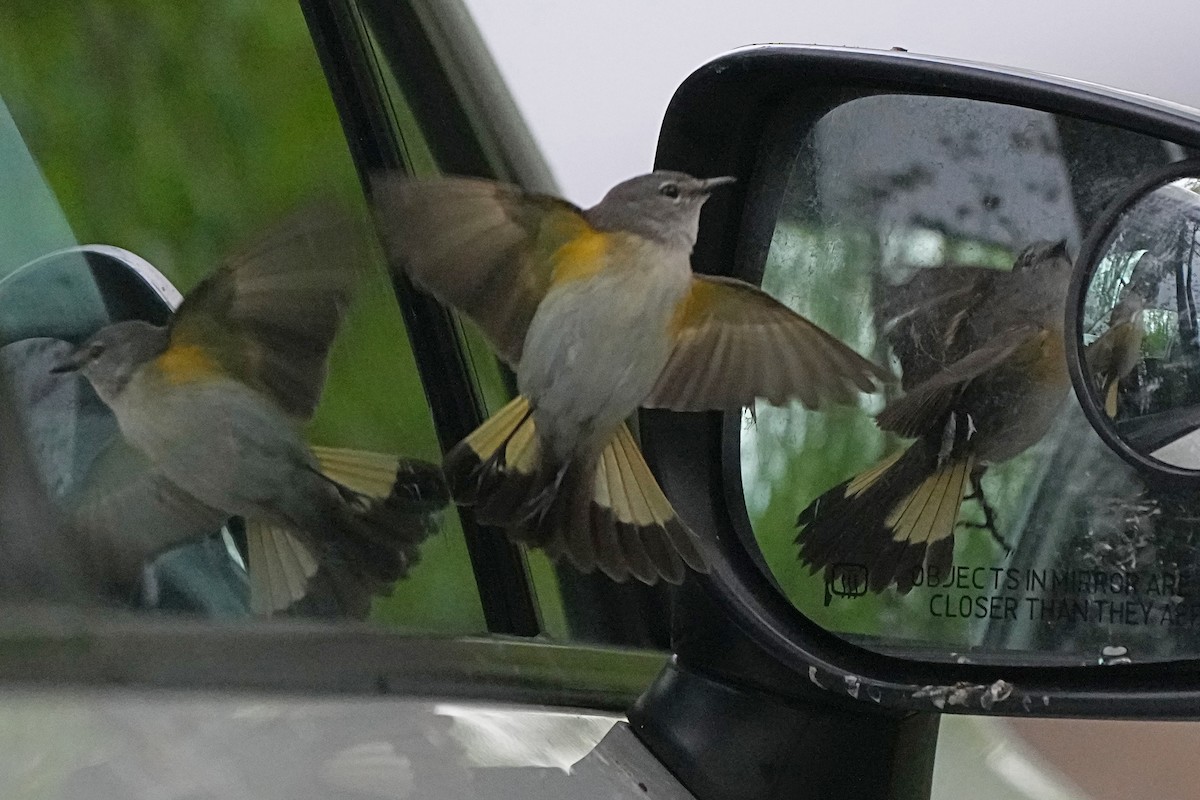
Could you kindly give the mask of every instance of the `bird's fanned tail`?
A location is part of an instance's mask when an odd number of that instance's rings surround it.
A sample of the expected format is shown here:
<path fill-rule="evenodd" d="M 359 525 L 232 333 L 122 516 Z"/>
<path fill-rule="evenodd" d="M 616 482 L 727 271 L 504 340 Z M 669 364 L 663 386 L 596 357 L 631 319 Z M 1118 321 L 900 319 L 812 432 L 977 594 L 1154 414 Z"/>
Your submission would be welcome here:
<path fill-rule="evenodd" d="M 824 569 L 827 582 L 837 579 L 837 570 L 844 569 L 847 575 L 862 576 L 865 570 L 867 588 L 878 593 L 894 583 L 901 594 L 912 589 L 918 567 L 945 572 L 952 562 L 955 527 L 974 464 L 969 455 L 947 457 L 939 453 L 935 442 L 924 438 L 871 468 L 825 492 L 800 513 L 797 523 L 801 530 L 796 538 L 800 559 L 810 566 L 810 574 Z"/>
<path fill-rule="evenodd" d="M 252 610 L 263 615 L 282 610 L 307 597 L 319 606 L 331 604 L 342 612 L 363 618 L 368 611 L 372 595 L 383 593 L 395 581 L 406 576 L 420 558 L 419 545 L 437 529 L 437 512 L 448 503 L 448 494 L 440 471 L 434 464 L 378 453 L 342 448 L 313 447 L 323 477 L 337 488 L 337 499 L 329 515 L 336 530 L 316 532 L 322 538 L 310 546 L 311 536 L 303 537 L 282 526 L 259 520 L 246 521 Z"/>
<path fill-rule="evenodd" d="M 599 456 L 558 465 L 543 459 L 528 399 L 518 396 L 448 453 L 444 466 L 452 495 L 459 504 L 473 506 L 478 522 L 504 528 L 514 541 L 543 548 L 552 559 L 564 558 L 583 573 L 599 569 L 617 582 L 633 578 L 651 585 L 661 580 L 676 584 L 682 582 L 688 568 L 702 572 L 707 570 L 706 560 L 693 532 L 679 519 L 648 468 L 628 427 L 623 424 Z"/>

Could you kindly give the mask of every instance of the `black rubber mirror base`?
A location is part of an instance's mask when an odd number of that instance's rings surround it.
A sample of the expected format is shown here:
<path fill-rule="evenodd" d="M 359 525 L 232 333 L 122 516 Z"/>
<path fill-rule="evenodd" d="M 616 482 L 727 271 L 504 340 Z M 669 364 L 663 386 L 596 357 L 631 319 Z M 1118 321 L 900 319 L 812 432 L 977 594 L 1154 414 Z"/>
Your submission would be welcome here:
<path fill-rule="evenodd" d="M 677 654 L 627 714 L 639 738 L 699 800 L 761 800 L 796 797 L 852 797 L 867 800 L 925 800 L 929 797 L 940 716 L 930 713 L 898 713 L 822 690 L 765 653 L 738 629 L 698 587 L 684 585 L 675 601 L 687 604 L 690 612 L 674 619 L 707 619 L 705 626 L 677 624 L 673 639 Z"/>

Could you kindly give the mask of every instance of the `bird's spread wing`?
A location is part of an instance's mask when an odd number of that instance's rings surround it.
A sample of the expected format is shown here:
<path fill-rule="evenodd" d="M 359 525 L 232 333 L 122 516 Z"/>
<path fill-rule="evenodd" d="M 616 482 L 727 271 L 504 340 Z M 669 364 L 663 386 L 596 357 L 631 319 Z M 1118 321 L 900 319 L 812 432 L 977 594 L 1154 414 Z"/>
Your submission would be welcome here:
<path fill-rule="evenodd" d="M 888 381 L 891 376 L 803 317 L 754 286 L 729 278 L 695 276 L 689 293 L 681 303 L 671 324 L 675 342 L 670 358 L 645 405 L 682 411 L 737 409 L 762 396 L 775 405 L 796 398 L 810 409 L 854 402 L 857 391 L 871 392 L 876 389 L 875 381 Z"/>
<path fill-rule="evenodd" d="M 171 323 L 170 353 L 181 368 L 216 368 L 240 379 L 272 397 L 288 414 L 308 419 L 317 407 L 326 376 L 328 352 L 365 261 L 366 247 L 362 231 L 346 211 L 332 204 L 321 204 L 292 215 L 228 259 L 221 268 L 188 294 Z"/>
<path fill-rule="evenodd" d="M 878 313 L 884 335 L 894 351 L 901 365 L 903 386 L 908 390 L 938 373 L 948 361 L 961 355 L 964 322 L 987 296 L 997 278 L 1006 274 L 996 270 L 974 267 L 940 267 L 919 271 L 905 283 L 889 287 L 882 293 Z"/>
<path fill-rule="evenodd" d="M 389 256 L 419 286 L 445 304 L 455 307 L 479 325 L 501 358 L 513 366 L 519 361 L 526 331 L 549 286 L 554 253 L 575 237 L 592 230 L 576 206 L 552 197 L 529 194 L 517 188 L 483 180 L 459 178 L 416 180 L 392 173 L 375 179 L 372 198 Z"/>
<path fill-rule="evenodd" d="M 1025 345 L 1033 342 L 1045 332 L 1043 328 L 1032 324 L 1024 324 L 1015 326 L 998 334 L 989 342 L 943 368 L 932 377 L 910 389 L 902 396 L 888 403 L 887 407 L 877 416 L 876 421 L 880 429 L 911 438 L 919 436 L 940 424 L 940 419 L 949 409 L 957 394 L 966 384 L 1002 364 Z"/>

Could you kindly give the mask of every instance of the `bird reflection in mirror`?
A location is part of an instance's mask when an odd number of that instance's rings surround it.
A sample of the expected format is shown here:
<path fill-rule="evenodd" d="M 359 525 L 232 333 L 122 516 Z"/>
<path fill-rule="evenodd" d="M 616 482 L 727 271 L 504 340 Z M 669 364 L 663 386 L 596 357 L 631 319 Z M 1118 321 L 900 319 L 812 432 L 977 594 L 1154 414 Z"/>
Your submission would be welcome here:
<path fill-rule="evenodd" d="M 1019 252 L 1011 271 L 964 267 L 923 269 L 905 283 L 890 289 L 880 311 L 887 340 L 901 366 L 903 394 L 889 402 L 875 420 L 880 429 L 914 441 L 865 471 L 824 492 L 798 515 L 799 559 L 831 581 L 853 564 L 870 591 L 879 592 L 894 584 L 901 594 L 910 591 L 921 569 L 944 572 L 951 564 L 963 501 L 976 500 L 984 515 L 983 527 L 1007 551 L 995 514 L 987 500 L 981 479 L 990 466 L 1015 457 L 1044 438 L 1070 389 L 1063 344 L 1064 305 L 1073 264 L 1063 243 L 1038 242 Z"/>

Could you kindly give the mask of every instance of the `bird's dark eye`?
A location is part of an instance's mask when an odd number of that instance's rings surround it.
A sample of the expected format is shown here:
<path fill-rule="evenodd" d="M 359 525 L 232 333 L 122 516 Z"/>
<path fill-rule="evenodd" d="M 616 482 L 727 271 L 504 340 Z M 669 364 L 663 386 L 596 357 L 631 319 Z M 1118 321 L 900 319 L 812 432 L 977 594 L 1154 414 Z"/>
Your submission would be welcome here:
<path fill-rule="evenodd" d="M 97 342 L 92 344 L 88 349 L 87 356 L 89 360 L 93 360 L 102 355 L 105 349 L 105 344 Z"/>
<path fill-rule="evenodd" d="M 678 198 L 680 195 L 680 190 L 678 185 L 674 183 L 664 183 L 659 190 L 660 194 L 669 198 L 674 199 Z"/>

